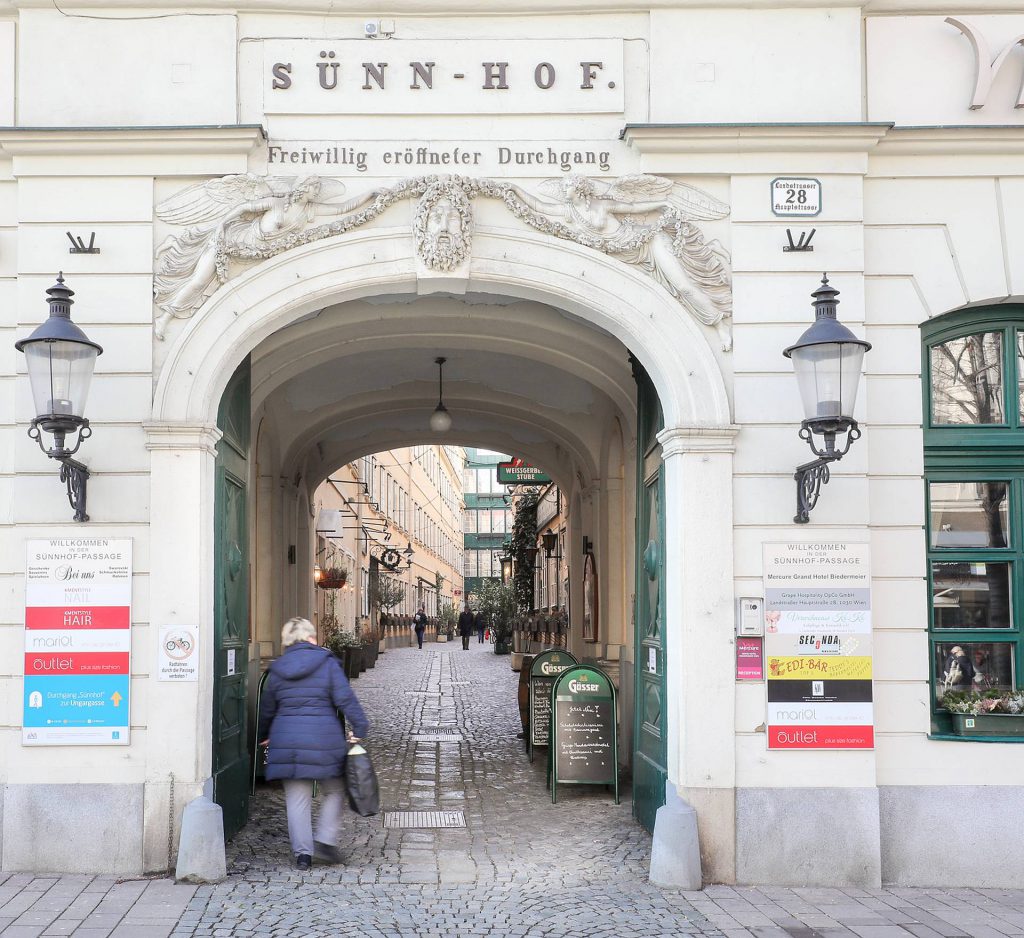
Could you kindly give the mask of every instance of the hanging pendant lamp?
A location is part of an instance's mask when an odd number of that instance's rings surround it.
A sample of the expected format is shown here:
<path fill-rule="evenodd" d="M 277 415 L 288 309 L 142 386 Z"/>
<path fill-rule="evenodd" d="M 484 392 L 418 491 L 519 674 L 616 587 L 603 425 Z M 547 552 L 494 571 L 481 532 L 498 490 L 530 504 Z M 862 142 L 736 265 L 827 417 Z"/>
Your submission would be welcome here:
<path fill-rule="evenodd" d="M 452 425 L 452 418 L 443 403 L 443 366 L 446 361 L 445 357 L 439 357 L 434 360 L 439 368 L 439 400 L 437 406 L 431 415 L 429 423 L 431 430 L 437 433 L 444 433 L 450 430 Z"/>

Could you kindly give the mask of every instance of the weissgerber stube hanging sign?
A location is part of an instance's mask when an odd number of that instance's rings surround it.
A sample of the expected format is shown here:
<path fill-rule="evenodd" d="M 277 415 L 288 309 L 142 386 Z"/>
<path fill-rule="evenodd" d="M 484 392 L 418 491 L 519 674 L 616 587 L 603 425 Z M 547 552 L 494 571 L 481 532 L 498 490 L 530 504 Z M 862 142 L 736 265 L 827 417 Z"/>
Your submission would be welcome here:
<path fill-rule="evenodd" d="M 127 745 L 129 741 L 132 544 L 130 539 L 91 538 L 59 538 L 27 542 L 23 711 L 23 745 Z"/>
<path fill-rule="evenodd" d="M 551 477 L 542 470 L 527 463 L 519 458 L 515 458 L 510 461 L 497 464 L 497 480 L 499 484 L 506 485 L 531 484 L 548 484 L 552 481 Z"/>

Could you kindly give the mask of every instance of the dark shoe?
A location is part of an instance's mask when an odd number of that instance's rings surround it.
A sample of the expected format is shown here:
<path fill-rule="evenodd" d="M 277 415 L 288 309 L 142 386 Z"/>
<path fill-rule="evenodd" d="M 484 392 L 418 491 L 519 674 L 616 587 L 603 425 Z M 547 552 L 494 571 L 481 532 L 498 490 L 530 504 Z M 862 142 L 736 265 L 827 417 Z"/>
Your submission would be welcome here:
<path fill-rule="evenodd" d="M 314 857 L 319 861 L 330 864 L 338 864 L 342 863 L 342 854 L 336 846 L 316 841 L 314 843 Z"/>
<path fill-rule="evenodd" d="M 296 858 L 296 868 L 301 871 L 310 871 L 312 864 L 312 859 L 310 855 L 304 854 L 299 854 Z"/>

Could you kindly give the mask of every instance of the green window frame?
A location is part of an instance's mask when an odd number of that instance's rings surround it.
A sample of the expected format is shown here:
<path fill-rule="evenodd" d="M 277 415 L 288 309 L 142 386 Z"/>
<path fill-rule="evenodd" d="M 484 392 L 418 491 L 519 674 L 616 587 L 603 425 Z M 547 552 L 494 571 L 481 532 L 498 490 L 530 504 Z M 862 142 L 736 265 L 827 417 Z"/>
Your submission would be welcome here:
<path fill-rule="evenodd" d="M 951 669 L 942 668 L 955 645 L 966 645 L 967 659 L 978 663 L 977 671 L 1017 687 L 1024 686 L 1024 394 L 1024 304 L 965 309 L 922 323 L 923 426 L 928 605 L 928 645 L 931 698 L 931 736 L 967 742 L 1022 742 L 1010 737 L 964 737 L 953 735 L 950 713 L 940 706 L 940 695 L 949 683 Z M 993 341 L 976 342 L 973 379 L 964 383 L 974 388 L 962 412 L 989 415 L 988 423 L 933 423 L 933 350 L 951 341 L 985 333 L 999 335 L 998 357 L 993 352 Z M 943 514 L 936 525 L 932 509 L 934 483 L 960 483 L 959 493 L 974 485 L 974 499 L 943 503 L 943 509 L 974 511 L 974 515 Z M 988 372 L 999 361 L 1001 409 L 995 407 Z M 956 364 L 949 365 L 936 351 L 934 358 L 947 374 L 961 374 Z M 1004 610 L 1007 586 L 1009 610 Z M 1007 563 L 1005 579 L 1000 566 Z"/>

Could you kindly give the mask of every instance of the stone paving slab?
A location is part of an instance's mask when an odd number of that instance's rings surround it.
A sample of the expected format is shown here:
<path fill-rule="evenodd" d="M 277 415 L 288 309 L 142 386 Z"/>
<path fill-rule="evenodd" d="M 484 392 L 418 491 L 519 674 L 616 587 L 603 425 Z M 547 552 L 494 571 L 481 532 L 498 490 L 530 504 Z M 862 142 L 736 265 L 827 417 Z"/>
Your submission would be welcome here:
<path fill-rule="evenodd" d="M 251 806 L 251 822 L 228 846 L 229 879 L 215 886 L 175 885 L 165 878 L 117 881 L 111 877 L 0 874 L 0 938 L 168 938 L 238 936 L 273 938 L 428 938 L 782 938 L 1024 938 L 1024 889 L 845 889 L 711 886 L 700 892 L 662 890 L 646 882 L 651 839 L 631 818 L 628 787 L 617 807 L 602 789 L 566 788 L 552 807 L 542 758 L 531 765 L 524 754 L 515 702 L 517 676 L 489 645 L 462 648 L 428 644 L 422 649 L 391 649 L 353 685 L 373 722 L 369 748 L 377 766 L 384 810 L 464 809 L 466 829 L 383 829 L 381 819 L 347 815 L 340 845 L 345 862 L 301 874 L 292 867 L 282 794 L 276 786 L 261 787 Z M 437 726 L 457 729 L 459 735 L 441 740 Z"/>

